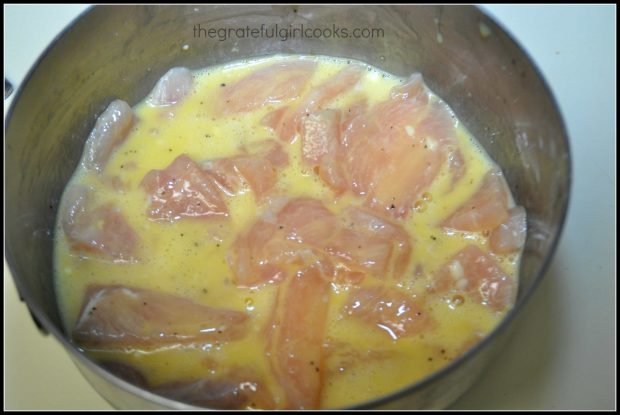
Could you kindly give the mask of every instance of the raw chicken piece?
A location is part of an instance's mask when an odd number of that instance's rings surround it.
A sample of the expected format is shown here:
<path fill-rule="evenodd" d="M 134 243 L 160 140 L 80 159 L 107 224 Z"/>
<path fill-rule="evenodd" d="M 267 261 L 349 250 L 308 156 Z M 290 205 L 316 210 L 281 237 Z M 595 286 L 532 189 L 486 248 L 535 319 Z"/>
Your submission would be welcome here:
<path fill-rule="evenodd" d="M 193 85 L 193 76 L 189 69 L 182 67 L 174 67 L 167 72 L 159 80 L 147 99 L 147 104 L 154 107 L 166 107 L 174 105 L 181 101 L 192 91 Z"/>
<path fill-rule="evenodd" d="M 316 69 L 316 63 L 308 61 L 298 60 L 300 61 L 278 63 L 256 70 L 235 83 L 223 86 L 217 100 L 218 109 L 223 113 L 235 113 L 251 111 L 267 104 L 273 104 L 296 98 L 301 94 Z"/>
<path fill-rule="evenodd" d="M 364 67 L 353 65 L 342 70 L 331 78 L 312 89 L 305 98 L 298 103 L 287 107 L 278 109 L 273 112 L 268 114 L 263 118 L 262 123 L 275 131 L 282 140 L 292 142 L 299 131 L 300 131 L 302 118 L 309 114 L 325 108 L 325 105 L 354 87 L 361 78 L 364 72 Z"/>
<path fill-rule="evenodd" d="M 457 149 L 450 152 L 448 156 L 448 163 L 450 174 L 452 179 L 451 184 L 451 191 L 456 184 L 464 175 L 466 171 L 466 163 L 464 159 L 463 155 L 460 149 Z"/>
<path fill-rule="evenodd" d="M 271 211 L 267 212 L 244 233 L 237 238 L 232 247 L 229 262 L 233 271 L 233 280 L 240 287 L 250 287 L 269 282 L 281 281 L 288 273 L 290 267 L 299 268 L 325 262 L 324 258 L 326 255 L 318 251 L 314 247 L 330 236 L 339 225 L 337 218 L 317 200 L 302 198 L 289 201 L 277 214 Z"/>
<path fill-rule="evenodd" d="M 343 110 L 341 126 L 340 127 L 340 133 L 343 134 L 347 129 L 353 120 L 357 117 L 363 114 L 367 111 L 368 107 L 368 103 L 366 98 L 364 97 L 355 102 L 347 107 Z"/>
<path fill-rule="evenodd" d="M 487 306 L 496 311 L 501 311 L 511 304 L 516 294 L 514 282 L 507 273 L 503 271 L 497 262 L 490 256 L 486 254 L 478 247 L 474 245 L 469 245 L 454 256 L 438 271 L 430 290 L 441 293 L 445 292 L 466 293 L 475 301 Z"/>
<path fill-rule="evenodd" d="M 305 162 L 318 164 L 323 156 L 329 154 L 330 144 L 334 143 L 339 144 L 340 115 L 340 111 L 328 109 L 307 115 L 302 121 L 302 155 Z"/>
<path fill-rule="evenodd" d="M 340 111 L 328 109 L 312 113 L 302 119 L 301 127 L 302 155 L 305 164 L 312 167 L 319 176 L 337 195 L 343 193 L 347 187 L 347 182 L 343 166 L 339 161 L 343 158 L 340 140 L 341 127 L 340 118 Z"/>
<path fill-rule="evenodd" d="M 330 290 L 329 283 L 322 278 L 318 269 L 311 267 L 297 273 L 279 288 L 272 319 L 269 328 L 267 353 L 270 358 L 271 366 L 281 386 L 286 392 L 288 409 L 314 409 L 319 407 L 322 386 L 323 356 L 322 346 L 324 336 Z"/>
<path fill-rule="evenodd" d="M 86 291 L 81 311 L 72 335 L 73 339 L 79 344 L 86 347 L 154 349 L 167 346 L 192 343 L 235 340 L 244 336 L 248 328 L 248 316 L 244 312 L 214 308 L 199 304 L 185 298 L 167 293 L 118 285 L 103 286 L 99 285 L 90 285 Z"/>
<path fill-rule="evenodd" d="M 223 377 L 219 379 L 200 379 L 189 381 L 175 381 L 162 384 L 150 389 L 154 392 L 172 399 L 193 405 L 209 408 L 230 410 L 237 409 L 275 409 L 275 403 L 271 394 L 259 376 L 251 370 L 247 369 L 235 368 L 230 371 Z"/>
<path fill-rule="evenodd" d="M 264 381 L 254 370 L 247 368 L 234 367 L 226 371 L 224 375 L 216 378 L 204 378 L 184 380 L 176 380 L 162 383 L 150 388 L 148 380 L 141 371 L 127 363 L 111 360 L 106 360 L 98 363 L 103 367 L 125 381 L 168 398 L 191 405 L 217 409 L 275 409 L 275 402 Z M 222 372 L 222 368 L 218 367 L 218 373 Z"/>
<path fill-rule="evenodd" d="M 337 233 L 335 237 L 326 243 L 327 251 L 334 254 L 348 269 L 360 272 L 369 273 L 380 279 L 385 279 L 389 276 L 396 277 L 403 273 L 409 261 L 411 250 L 410 238 L 405 230 L 399 225 L 379 216 L 370 210 L 356 207 L 349 207 L 345 211 L 346 226 Z"/>
<path fill-rule="evenodd" d="M 350 289 L 344 310 L 346 314 L 388 334 L 394 340 L 408 336 L 416 335 L 433 327 L 434 322 L 419 300 L 408 294 L 395 288 L 375 286 L 371 287 L 359 287 Z"/>
<path fill-rule="evenodd" d="M 284 166 L 288 163 L 288 156 L 280 143 L 273 140 L 265 140 L 265 141 L 253 143 L 249 149 L 244 149 L 240 155 L 232 157 L 208 161 L 201 163 L 204 169 L 214 174 L 230 195 L 240 191 L 244 187 L 243 182 L 247 182 L 259 201 L 263 199 L 273 188 L 277 181 L 277 169 Z"/>
<path fill-rule="evenodd" d="M 423 78 L 420 73 L 413 73 L 404 85 L 394 86 L 390 92 L 390 98 L 394 100 L 400 99 L 401 100 L 409 100 L 409 99 L 418 101 L 424 105 L 428 104 L 428 100 L 429 96 L 425 88 Z"/>
<path fill-rule="evenodd" d="M 95 257 L 116 262 L 123 262 L 136 260 L 138 237 L 134 230 L 125 219 L 119 208 L 110 203 L 99 206 L 93 206 L 91 191 L 84 186 L 74 185 L 68 188 L 64 196 L 63 209 L 61 214 L 63 228 L 71 249 L 77 251 L 86 256 L 93 254 Z"/>
<path fill-rule="evenodd" d="M 408 83 L 395 88 L 391 92 L 391 98 L 372 107 L 366 114 L 362 114 L 353 119 L 343 135 L 342 141 L 345 148 L 343 164 L 346 168 L 349 186 L 353 192 L 365 198 L 368 205 L 378 211 L 388 213 L 396 218 L 406 218 L 415 202 L 434 179 L 447 158 L 448 149 L 454 146 L 454 122 L 451 111 L 443 102 L 429 101 L 429 93 L 419 76 L 413 76 Z"/>
<path fill-rule="evenodd" d="M 495 169 L 488 172 L 484 178 L 478 191 L 454 213 L 442 223 L 444 227 L 463 231 L 469 231 L 473 232 L 478 231 L 492 230 L 508 219 L 508 192 L 504 177 L 501 171 Z"/>
<path fill-rule="evenodd" d="M 301 104 L 302 113 L 304 114 L 323 109 L 325 105 L 352 89 L 361 79 L 365 72 L 365 68 L 358 65 L 350 65 L 340 71 L 332 77 L 317 86 L 310 91 L 307 97 Z"/>
<path fill-rule="evenodd" d="M 148 384 L 147 380 L 143 373 L 131 365 L 126 363 L 112 360 L 107 360 L 103 361 L 99 361 L 99 365 L 103 367 L 111 373 L 127 382 L 142 388 L 147 388 Z"/>
<path fill-rule="evenodd" d="M 298 198 L 292 200 L 281 209 L 277 217 L 279 226 L 281 226 L 286 239 L 294 241 L 300 244 L 307 243 L 313 245 L 320 245 L 327 239 L 331 237 L 334 232 L 340 225 L 337 217 L 318 200 L 309 198 Z"/>
<path fill-rule="evenodd" d="M 125 140 L 134 122 L 134 115 L 130 106 L 125 102 L 121 100 L 114 100 L 98 118 L 85 144 L 84 151 L 81 162 L 84 167 L 88 170 L 93 170 L 100 173 L 104 170 L 106 163 L 114 150 L 119 144 Z"/>
<path fill-rule="evenodd" d="M 526 216 L 525 208 L 518 206 L 508 211 L 509 216 L 507 220 L 494 229 L 490 236 L 489 241 L 491 249 L 494 253 L 501 254 L 516 252 L 520 250 L 524 245 L 527 231 Z"/>
<path fill-rule="evenodd" d="M 268 212 L 234 242 L 229 260 L 233 273 L 233 279 L 238 286 L 249 287 L 269 282 L 280 281 L 292 272 L 312 265 L 320 268 L 324 277 L 331 281 L 346 283 L 357 283 L 368 273 L 382 279 L 402 274 L 409 261 L 411 247 L 408 234 L 399 226 L 365 209 L 348 208 L 341 217 L 336 216 L 318 200 L 306 198 L 298 198 L 290 201 L 276 214 Z"/>
<path fill-rule="evenodd" d="M 158 221 L 167 221 L 171 222 L 183 218 L 195 218 L 208 219 L 216 217 L 228 217 L 228 210 L 223 198 L 222 190 L 215 175 L 201 170 L 191 158 L 184 154 L 179 156 L 164 170 L 153 170 L 146 174 L 142 181 L 141 185 L 149 195 L 150 203 L 147 214 L 150 219 Z"/>

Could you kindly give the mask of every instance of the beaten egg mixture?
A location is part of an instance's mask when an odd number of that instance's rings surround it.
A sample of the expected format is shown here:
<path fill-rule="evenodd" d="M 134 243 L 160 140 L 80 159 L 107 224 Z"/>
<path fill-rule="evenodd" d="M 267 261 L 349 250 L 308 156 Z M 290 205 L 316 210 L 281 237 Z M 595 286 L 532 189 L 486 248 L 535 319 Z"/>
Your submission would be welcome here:
<path fill-rule="evenodd" d="M 279 103 L 268 103 L 252 111 L 219 116 L 214 108 L 217 94 L 258 69 L 292 57 L 277 56 L 272 58 L 247 61 L 193 72 L 193 90 L 182 102 L 170 107 L 154 107 L 143 101 L 133 109 L 137 119 L 125 140 L 115 148 L 101 173 L 78 168 L 70 182 L 94 188 L 95 204 L 115 203 L 138 237 L 137 255 L 129 261 L 112 261 L 72 250 L 61 224 L 57 228 L 55 250 L 56 290 L 66 330 L 69 334 L 78 322 L 87 287 L 92 284 L 129 286 L 170 293 L 211 307 L 246 312 L 252 322 L 246 336 L 236 340 L 203 342 L 146 349 L 134 348 L 82 347 L 92 359 L 126 363 L 140 371 L 152 386 L 175 380 L 217 379 L 230 367 L 249 367 L 262 378 L 277 407 L 286 407 L 286 393 L 270 367 L 265 329 L 269 324 L 279 284 L 273 281 L 255 287 L 239 288 L 234 284 L 228 259 L 235 239 L 255 222 L 267 208 L 268 202 L 258 199 L 249 187 L 225 198 L 229 213 L 228 219 L 186 219 L 167 222 L 149 220 L 146 214 L 149 196 L 139 184 L 150 170 L 163 170 L 181 153 L 196 161 L 231 157 L 253 142 L 278 137 L 260 121 L 269 113 L 279 107 Z M 321 370 L 320 408 L 332 408 L 358 404 L 399 390 L 433 373 L 461 354 L 498 324 L 510 307 L 497 311 L 473 299 L 466 293 L 429 293 L 427 288 L 434 274 L 464 247 L 474 244 L 489 253 L 488 233 L 447 230 L 440 224 L 476 193 L 487 173 L 495 166 L 473 137 L 454 119 L 455 134 L 466 168 L 461 178 L 454 184 L 446 163 L 417 200 L 409 216 L 397 220 L 409 235 L 412 249 L 405 272 L 397 279 L 364 278 L 357 286 L 389 285 L 425 302 L 427 312 L 435 323 L 432 328 L 413 335 L 398 336 L 388 327 L 368 324 L 348 317 L 345 306 L 350 285 L 331 282 L 323 345 L 325 352 Z M 273 194 L 289 198 L 306 197 L 321 200 L 330 211 L 338 215 L 346 206 L 362 206 L 365 200 L 349 191 L 337 197 L 301 159 L 302 141 L 297 139 L 283 146 L 288 156 L 288 164 L 279 170 Z M 346 111 L 363 96 L 370 107 L 387 99 L 392 89 L 406 81 L 366 65 L 365 74 L 355 86 L 329 102 L 329 108 Z M 307 88 L 311 90 L 353 62 L 346 60 L 322 57 L 295 57 L 316 62 L 316 68 Z M 516 284 L 520 252 L 493 256 L 501 268 Z"/>

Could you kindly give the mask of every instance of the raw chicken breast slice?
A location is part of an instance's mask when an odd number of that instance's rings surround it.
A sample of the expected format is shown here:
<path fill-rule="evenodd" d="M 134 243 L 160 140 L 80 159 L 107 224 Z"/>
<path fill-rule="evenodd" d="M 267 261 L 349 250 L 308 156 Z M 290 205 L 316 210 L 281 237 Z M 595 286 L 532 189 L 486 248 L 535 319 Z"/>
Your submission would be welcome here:
<path fill-rule="evenodd" d="M 321 275 L 330 281 L 348 284 L 360 282 L 366 274 L 385 279 L 401 275 L 409 262 L 411 250 L 410 237 L 400 225 L 381 217 L 367 209 L 355 208 L 346 209 L 342 216 L 335 215 L 318 200 L 307 198 L 297 198 L 289 201 L 276 213 L 269 211 L 236 239 L 232 247 L 229 263 L 233 271 L 233 279 L 238 286 L 250 287 L 270 282 L 280 281 L 297 270 L 316 265 L 321 271 Z"/>
<path fill-rule="evenodd" d="M 316 63 L 308 61 L 298 60 L 300 61 L 278 63 L 261 68 L 251 73 L 235 83 L 220 87 L 221 92 L 218 96 L 216 104 L 220 112 L 226 114 L 233 113 L 248 112 L 268 104 L 280 103 L 300 96 L 316 69 Z"/>
<path fill-rule="evenodd" d="M 474 245 L 469 245 L 455 255 L 438 271 L 430 288 L 432 292 L 446 293 L 444 292 L 466 293 L 475 301 L 496 311 L 501 311 L 512 304 L 516 293 L 514 282 L 492 257 Z"/>
<path fill-rule="evenodd" d="M 229 194 L 234 194 L 245 188 L 244 183 L 247 183 L 256 196 L 257 200 L 261 200 L 267 196 L 277 183 L 278 173 L 277 169 L 285 166 L 288 162 L 288 156 L 280 143 L 274 140 L 266 140 L 253 143 L 247 148 L 242 149 L 241 154 L 232 157 L 212 160 L 201 163 L 204 169 L 214 174 Z"/>
<path fill-rule="evenodd" d="M 222 189 L 219 184 L 216 176 L 209 172 L 201 170 L 195 162 L 188 156 L 184 154 L 179 156 L 167 167 L 163 170 L 151 170 L 142 180 L 141 185 L 150 197 L 147 215 L 151 220 L 172 222 L 183 218 L 190 218 L 209 219 L 218 217 L 222 218 L 228 216 L 228 210 L 223 198 Z"/>
<path fill-rule="evenodd" d="M 526 216 L 525 208 L 518 206 L 507 211 L 509 216 L 507 220 L 494 229 L 490 236 L 489 241 L 491 249 L 494 253 L 501 254 L 505 254 L 519 251 L 524 246 L 527 231 Z"/>
<path fill-rule="evenodd" d="M 329 284 L 320 274 L 317 268 L 311 267 L 298 272 L 295 276 L 279 287 L 272 318 L 268 328 L 268 346 L 267 351 L 273 372 L 286 393 L 288 409 L 317 409 L 320 405 L 323 370 L 323 343 L 330 291 Z"/>
<path fill-rule="evenodd" d="M 358 65 L 352 65 L 340 71 L 332 77 L 322 83 L 311 89 L 311 91 L 297 103 L 284 108 L 277 109 L 263 117 L 262 123 L 276 132 L 280 139 L 291 142 L 295 139 L 297 133 L 300 132 L 302 119 L 312 113 L 324 109 L 326 105 L 341 95 L 352 89 L 359 81 L 363 76 L 365 69 Z"/>
<path fill-rule="evenodd" d="M 447 228 L 463 231 L 489 231 L 494 229 L 508 219 L 508 191 L 503 175 L 500 170 L 493 169 L 486 174 L 480 187 L 473 196 L 460 207 L 449 217 L 443 222 L 443 226 Z"/>
<path fill-rule="evenodd" d="M 344 227 L 330 240 L 325 243 L 326 250 L 335 256 L 333 260 L 338 267 L 369 274 L 380 279 L 397 278 L 402 275 L 409 262 L 412 247 L 409 236 L 405 230 L 398 224 L 378 215 L 369 209 L 354 207 L 348 207 L 344 213 Z"/>
<path fill-rule="evenodd" d="M 269 210 L 245 232 L 238 236 L 233 245 L 229 258 L 229 263 L 233 272 L 233 280 L 240 287 L 251 287 L 270 282 L 282 281 L 291 271 L 315 264 L 322 264 L 326 266 L 325 255 L 315 248 L 322 241 L 328 238 L 339 225 L 336 216 L 319 201 L 306 198 L 300 198 L 289 201 L 277 212 Z"/>
<path fill-rule="evenodd" d="M 83 155 L 81 161 L 82 165 L 88 170 L 93 170 L 99 173 L 103 171 L 107 162 L 115 148 L 125 140 L 134 122 L 135 117 L 131 108 L 127 103 L 121 100 L 114 100 L 98 118 L 85 144 Z"/>
<path fill-rule="evenodd" d="M 98 258 L 115 262 L 125 262 L 137 260 L 137 254 L 139 238 L 134 230 L 125 218 L 120 209 L 111 203 L 107 203 L 99 206 L 94 206 L 92 191 L 86 187 L 78 185 L 71 185 L 66 191 L 63 200 L 63 205 L 61 213 L 61 223 L 71 249 L 78 252 L 84 256 L 92 255 Z"/>
<path fill-rule="evenodd" d="M 178 345 L 202 342 L 235 340 L 244 336 L 248 329 L 248 315 L 243 312 L 209 307 L 175 295 L 156 291 L 119 285 L 90 285 L 86 290 L 82 307 L 78 320 L 72 334 L 73 339 L 82 346 L 93 348 L 129 348 L 152 349 L 173 345 Z"/>
<path fill-rule="evenodd" d="M 434 322 L 421 301 L 409 294 L 396 288 L 376 286 L 369 287 L 358 287 L 350 289 L 347 300 L 343 310 L 345 314 L 363 322 L 378 330 L 384 332 L 393 340 L 397 340 L 403 337 L 417 335 L 433 327 Z"/>
<path fill-rule="evenodd" d="M 192 91 L 193 85 L 193 76 L 189 69 L 182 67 L 175 67 L 166 72 L 159 80 L 156 85 L 147 98 L 147 104 L 154 107 L 166 107 L 174 105 L 181 101 Z"/>
<path fill-rule="evenodd" d="M 341 129 L 341 118 L 340 111 L 328 109 L 309 114 L 302 119 L 301 127 L 302 155 L 303 160 L 306 165 L 312 167 L 324 183 L 328 186 L 338 195 L 343 193 L 347 187 L 347 182 L 342 161 L 343 157 L 340 139 Z"/>
<path fill-rule="evenodd" d="M 173 381 L 158 385 L 150 390 L 156 393 L 175 400 L 202 407 L 227 410 L 250 409 L 275 409 L 275 402 L 272 395 L 259 375 L 250 369 L 238 368 L 232 368 L 223 377 L 215 379 L 204 379 Z"/>
<path fill-rule="evenodd" d="M 365 197 L 367 205 L 379 212 L 385 213 L 397 218 L 406 218 L 420 195 L 433 181 L 446 161 L 450 150 L 455 146 L 454 126 L 455 122 L 451 111 L 443 102 L 429 99 L 430 93 L 422 82 L 421 77 L 412 77 L 409 83 L 392 89 L 391 98 L 373 106 L 365 113 L 359 115 L 350 122 L 342 137 L 344 162 L 350 189 L 356 194 Z"/>

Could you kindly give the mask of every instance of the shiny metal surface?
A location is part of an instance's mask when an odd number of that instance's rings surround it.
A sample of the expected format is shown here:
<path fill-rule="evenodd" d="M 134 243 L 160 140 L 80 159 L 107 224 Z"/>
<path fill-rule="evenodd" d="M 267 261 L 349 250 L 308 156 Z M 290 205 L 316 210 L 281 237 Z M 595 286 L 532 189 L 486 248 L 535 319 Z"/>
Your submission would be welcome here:
<path fill-rule="evenodd" d="M 140 101 L 164 72 L 172 66 L 187 66 L 193 69 L 272 53 L 296 53 L 330 55 L 356 58 L 403 77 L 420 70 L 430 87 L 452 106 L 457 115 L 503 169 L 517 202 L 527 208 L 529 231 L 520 274 L 520 289 L 515 309 L 492 335 L 447 367 L 414 386 L 361 407 L 412 408 L 443 408 L 469 388 L 510 333 L 511 324 L 541 278 L 557 243 L 566 212 L 570 183 L 570 160 L 567 137 L 553 98 L 530 60 L 499 27 L 474 7 L 408 6 L 178 6 L 101 6 L 90 10 L 73 24 L 46 52 L 19 89 L 7 120 L 6 135 L 6 204 L 6 255 L 19 291 L 40 324 L 63 344 L 88 380 L 109 401 L 118 408 L 176 408 L 185 406 L 156 396 L 124 382 L 110 374 L 79 353 L 62 332 L 53 288 L 52 263 L 53 230 L 58 200 L 81 155 L 83 144 L 96 118 L 112 99 L 121 98 L 133 105 Z M 374 39 L 229 39 L 225 41 L 193 37 L 193 26 L 198 23 L 207 27 L 234 27 L 300 24 L 317 27 L 382 27 L 386 36 Z"/>

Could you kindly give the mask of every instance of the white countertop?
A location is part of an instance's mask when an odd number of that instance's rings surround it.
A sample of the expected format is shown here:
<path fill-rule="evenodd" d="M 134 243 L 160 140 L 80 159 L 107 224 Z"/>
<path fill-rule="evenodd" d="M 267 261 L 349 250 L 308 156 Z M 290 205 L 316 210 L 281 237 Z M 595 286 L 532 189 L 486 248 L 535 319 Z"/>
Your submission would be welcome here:
<path fill-rule="evenodd" d="M 615 267 L 616 115 L 616 33 L 615 6 L 513 6 L 496 5 L 483 7 L 502 24 L 528 52 L 546 78 L 558 101 L 568 129 L 573 156 L 573 184 L 568 217 L 562 239 L 547 275 L 528 304 L 509 344 L 475 386 L 454 405 L 453 409 L 616 409 L 616 403 L 616 272 Z M 112 409 L 82 377 L 58 342 L 37 332 L 23 304 L 19 302 L 14 285 L 5 263 L 5 327 L 5 409 Z M 5 5 L 5 77 L 18 84 L 42 51 L 61 30 L 87 6 L 80 5 L 25 6 Z M 11 100 L 5 101 L 5 114 Z"/>

